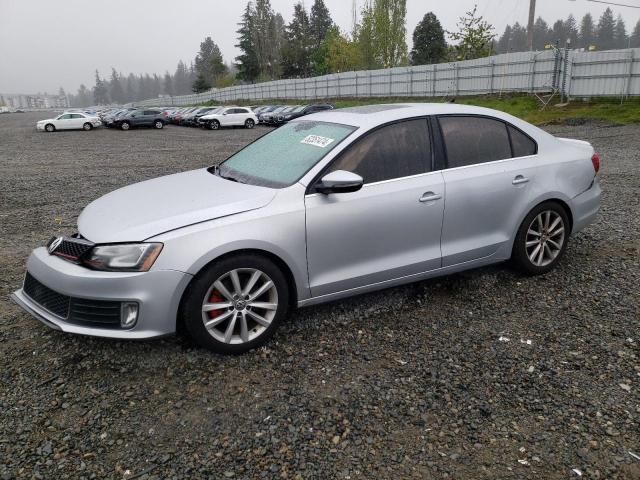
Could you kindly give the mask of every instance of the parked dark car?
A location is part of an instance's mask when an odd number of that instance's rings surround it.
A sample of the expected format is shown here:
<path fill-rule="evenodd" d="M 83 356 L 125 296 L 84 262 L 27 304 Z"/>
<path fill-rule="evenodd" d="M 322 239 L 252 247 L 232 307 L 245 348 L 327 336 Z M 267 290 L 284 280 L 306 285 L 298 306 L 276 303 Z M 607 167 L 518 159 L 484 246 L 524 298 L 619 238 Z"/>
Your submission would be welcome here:
<path fill-rule="evenodd" d="M 182 118 L 182 125 L 194 127 L 195 126 L 199 126 L 198 122 L 201 117 L 210 113 L 220 107 L 214 106 L 206 107 L 198 109 Z"/>
<path fill-rule="evenodd" d="M 258 113 L 256 113 L 259 123 L 265 124 L 269 122 L 273 114 L 285 109 L 288 106 L 278 105 L 273 105 L 267 107 L 263 109 Z"/>
<path fill-rule="evenodd" d="M 151 127 L 157 129 L 161 129 L 165 126 L 166 121 L 160 110 L 152 109 L 142 109 L 133 111 L 114 120 L 114 126 L 123 130 L 128 130 L 135 127 Z"/>
<path fill-rule="evenodd" d="M 321 111 L 335 109 L 334 105 L 330 104 L 311 104 L 304 106 L 299 106 L 291 110 L 287 111 L 283 111 L 277 114 L 272 117 L 272 124 L 280 125 L 289 121 L 309 114 L 316 113 Z"/>

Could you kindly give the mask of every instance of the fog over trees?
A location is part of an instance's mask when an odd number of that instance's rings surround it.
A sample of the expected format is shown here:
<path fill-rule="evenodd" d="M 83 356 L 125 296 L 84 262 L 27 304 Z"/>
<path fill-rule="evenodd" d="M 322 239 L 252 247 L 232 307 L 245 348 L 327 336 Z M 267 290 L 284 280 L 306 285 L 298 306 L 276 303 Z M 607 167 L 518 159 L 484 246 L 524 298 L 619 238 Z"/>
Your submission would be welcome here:
<path fill-rule="evenodd" d="M 527 27 L 517 22 L 506 27 L 501 35 L 496 35 L 492 25 L 479 15 L 476 8 L 461 16 L 455 30 L 447 33 L 434 12 L 426 12 L 412 34 L 413 45 L 410 51 L 406 42 L 406 0 L 371 0 L 360 10 L 357 21 L 350 32 L 342 31 L 335 23 L 323 0 L 313 0 L 309 10 L 302 1 L 295 4 L 291 21 L 285 25 L 282 15 L 274 10 L 269 0 L 253 0 L 248 3 L 238 23 L 236 47 L 241 51 L 235 59 L 224 59 L 213 35 L 204 38 L 192 61 L 179 60 L 174 70 L 161 73 L 123 73 L 114 68 L 109 72 L 95 72 L 95 86 L 80 85 L 75 94 L 69 96 L 73 106 L 84 106 L 95 104 L 121 104 L 162 96 L 183 95 L 236 84 L 259 82 L 282 78 L 300 78 L 347 71 L 427 64 L 476 58 L 493 54 L 528 50 Z M 551 23 L 538 16 L 533 27 L 535 51 L 557 42 L 563 47 L 568 39 L 571 47 L 601 50 L 640 46 L 640 21 L 629 31 L 623 17 L 608 9 L 596 20 L 588 13 L 579 20 L 572 15 Z"/>

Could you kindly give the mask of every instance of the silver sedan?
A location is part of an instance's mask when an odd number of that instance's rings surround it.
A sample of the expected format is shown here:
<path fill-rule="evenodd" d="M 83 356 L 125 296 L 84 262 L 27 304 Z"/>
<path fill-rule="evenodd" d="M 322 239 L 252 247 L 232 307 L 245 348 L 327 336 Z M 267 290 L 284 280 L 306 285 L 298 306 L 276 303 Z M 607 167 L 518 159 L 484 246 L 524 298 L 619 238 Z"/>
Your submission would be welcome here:
<path fill-rule="evenodd" d="M 395 104 L 328 111 L 295 120 L 248 145 L 218 166 L 167 176 L 122 188 L 89 204 L 78 219 L 78 233 L 54 239 L 31 253 L 23 286 L 12 298 L 31 314 L 53 328 L 67 332 L 115 338 L 148 338 L 174 333 L 180 323 L 200 345 L 222 353 L 241 353 L 266 342 L 294 306 L 305 306 L 509 260 L 526 274 L 544 274 L 556 266 L 565 252 L 570 235 L 580 231 L 594 219 L 600 207 L 599 157 L 587 142 L 557 138 L 521 120 L 498 111 L 453 104 Z"/>

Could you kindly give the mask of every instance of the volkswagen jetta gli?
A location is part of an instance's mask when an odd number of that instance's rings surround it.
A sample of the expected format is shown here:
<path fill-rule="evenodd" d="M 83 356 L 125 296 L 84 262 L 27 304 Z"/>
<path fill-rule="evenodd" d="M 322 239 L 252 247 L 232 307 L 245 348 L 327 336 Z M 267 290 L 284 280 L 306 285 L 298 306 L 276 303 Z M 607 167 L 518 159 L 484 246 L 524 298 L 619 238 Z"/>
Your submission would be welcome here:
<path fill-rule="evenodd" d="M 78 219 L 78 233 L 53 239 L 30 255 L 23 287 L 12 295 L 18 305 L 51 327 L 67 332 L 107 337 L 139 339 L 172 334 L 180 323 L 203 346 L 219 352 L 239 354 L 267 341 L 292 306 L 304 306 L 508 260 L 528 274 L 542 274 L 556 266 L 566 249 L 569 236 L 587 226 L 598 213 L 601 192 L 597 175 L 600 160 L 588 142 L 560 139 L 503 112 L 452 104 L 397 104 L 344 109 L 314 114 L 291 122 L 248 145 L 218 166 L 157 178 L 114 191 L 88 205 Z"/>

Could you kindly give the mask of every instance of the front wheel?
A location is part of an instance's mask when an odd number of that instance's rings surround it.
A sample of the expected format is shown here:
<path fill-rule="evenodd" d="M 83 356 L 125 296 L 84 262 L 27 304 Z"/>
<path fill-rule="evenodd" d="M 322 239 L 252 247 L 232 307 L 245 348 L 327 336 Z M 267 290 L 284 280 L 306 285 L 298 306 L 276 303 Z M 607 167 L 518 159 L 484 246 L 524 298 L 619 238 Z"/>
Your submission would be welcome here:
<path fill-rule="evenodd" d="M 266 258 L 254 255 L 237 255 L 212 264 L 200 273 L 193 281 L 183 299 L 182 319 L 190 336 L 200 345 L 215 352 L 237 354 L 246 352 L 265 343 L 273 334 L 282 320 L 288 313 L 289 299 L 288 286 L 285 276 L 275 264 Z"/>
<path fill-rule="evenodd" d="M 245 126 L 247 129 L 251 129 L 254 128 L 255 124 L 254 120 L 251 119 L 247 119 L 245 122 Z"/>
<path fill-rule="evenodd" d="M 162 129 L 164 127 L 164 123 L 162 121 L 158 120 L 154 122 L 154 128 L 157 129 Z"/>
<path fill-rule="evenodd" d="M 126 131 L 130 129 L 130 124 L 127 122 L 123 122 L 121 125 L 121 129 Z"/>
<path fill-rule="evenodd" d="M 512 261 L 517 268 L 528 275 L 537 275 L 546 273 L 555 267 L 560 260 L 566 250 L 570 231 L 570 225 L 566 211 L 558 202 L 549 201 L 539 205 L 530 212 L 521 224 L 515 239 L 512 255 Z"/>
<path fill-rule="evenodd" d="M 220 123 L 216 120 L 214 120 L 209 123 L 209 128 L 212 130 L 218 130 L 220 127 Z"/>
<path fill-rule="evenodd" d="M 93 127 L 92 124 L 87 122 L 83 126 L 83 130 L 88 131 L 92 130 Z"/>
<path fill-rule="evenodd" d="M 53 133 L 51 132 L 55 132 L 55 126 L 52 124 L 47 124 L 45 127 L 46 132 Z"/>

